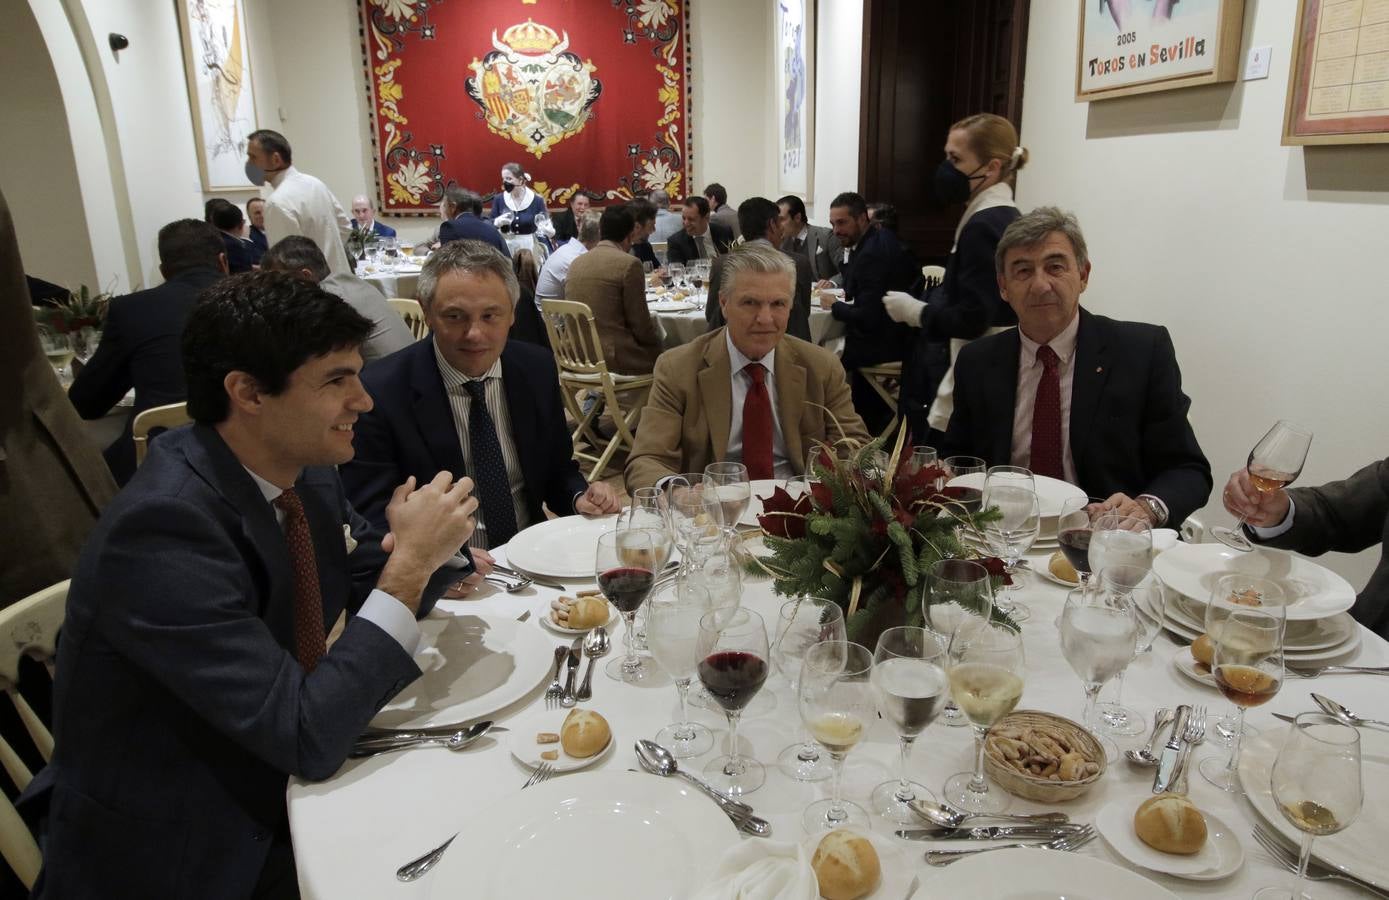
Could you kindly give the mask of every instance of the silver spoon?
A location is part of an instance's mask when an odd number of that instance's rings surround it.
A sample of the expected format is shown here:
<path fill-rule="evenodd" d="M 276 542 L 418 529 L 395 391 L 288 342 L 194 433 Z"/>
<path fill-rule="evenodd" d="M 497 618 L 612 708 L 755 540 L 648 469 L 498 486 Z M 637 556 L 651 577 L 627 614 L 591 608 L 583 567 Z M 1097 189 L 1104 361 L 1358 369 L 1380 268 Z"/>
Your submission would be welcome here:
<path fill-rule="evenodd" d="M 1315 693 L 1310 694 L 1314 701 L 1323 711 L 1347 724 L 1357 727 L 1370 727 L 1389 731 L 1389 722 L 1367 718 L 1360 716 L 1341 704 L 1325 696 Z"/>
<path fill-rule="evenodd" d="M 577 700 L 584 701 L 591 699 L 592 691 L 591 684 L 595 660 L 604 656 L 609 652 L 610 646 L 609 634 L 604 627 L 600 626 L 591 630 L 584 638 L 582 648 L 584 656 L 588 659 L 587 667 L 581 684 L 575 695 Z"/>
<path fill-rule="evenodd" d="M 677 776 L 689 782 L 720 805 L 726 813 L 740 821 L 740 826 L 752 833 L 759 834 L 770 832 L 770 824 L 752 814 L 754 810 L 747 804 L 730 798 L 716 790 L 702 780 L 681 769 L 674 757 L 666 748 L 647 739 L 639 739 L 635 746 L 637 756 L 642 768 L 651 773 L 664 777 Z"/>
<path fill-rule="evenodd" d="M 982 818 L 991 820 L 1014 821 L 1025 823 L 1066 823 L 1070 821 L 1065 813 L 1057 813 L 1006 815 L 993 815 L 962 812 L 930 800 L 918 799 L 909 804 L 917 815 L 941 829 L 949 830 L 958 828 L 964 823 L 972 819 Z"/>
<path fill-rule="evenodd" d="M 1140 766 L 1151 767 L 1159 766 L 1160 759 L 1154 753 L 1164 731 L 1174 718 L 1174 712 L 1169 708 L 1159 708 L 1155 714 L 1153 731 L 1148 745 L 1141 749 L 1130 749 L 1125 751 L 1125 756 L 1130 762 Z"/>
<path fill-rule="evenodd" d="M 362 758 L 384 753 L 433 745 L 441 746 L 453 751 L 462 750 L 481 738 L 492 728 L 492 721 L 483 721 L 450 734 L 430 735 L 400 739 L 370 739 L 357 742 L 350 753 L 350 758 Z"/>

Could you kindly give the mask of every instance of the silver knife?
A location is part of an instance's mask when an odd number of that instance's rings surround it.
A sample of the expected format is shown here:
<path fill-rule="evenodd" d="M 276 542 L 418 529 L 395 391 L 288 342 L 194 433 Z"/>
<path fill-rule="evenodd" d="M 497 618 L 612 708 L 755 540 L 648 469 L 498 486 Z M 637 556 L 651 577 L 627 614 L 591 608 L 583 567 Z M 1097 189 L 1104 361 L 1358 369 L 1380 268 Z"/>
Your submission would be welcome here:
<path fill-rule="evenodd" d="M 575 691 L 577 674 L 580 658 L 580 652 L 583 636 L 575 639 L 570 649 L 567 664 L 565 685 L 561 701 L 561 705 L 566 708 L 574 706 L 577 701 Z"/>
<path fill-rule="evenodd" d="M 510 577 L 529 579 L 532 583 L 553 589 L 564 591 L 569 590 L 566 586 L 556 581 L 537 577 L 531 574 L 521 572 L 512 568 L 496 563 L 493 564 L 494 570 Z"/>
<path fill-rule="evenodd" d="M 1166 792 L 1171 788 L 1181 754 L 1186 724 L 1191 712 L 1191 706 L 1184 704 L 1178 705 L 1171 736 L 1164 746 L 1159 758 L 1158 770 L 1155 776 L 1152 790 L 1155 795 Z"/>
<path fill-rule="evenodd" d="M 931 829 L 899 829 L 894 833 L 901 838 L 915 841 L 958 840 L 989 840 L 1003 838 L 1041 838 L 1048 839 L 1083 830 L 1084 826 L 1076 824 L 1056 824 L 1052 825 L 986 826 L 945 830 Z"/>

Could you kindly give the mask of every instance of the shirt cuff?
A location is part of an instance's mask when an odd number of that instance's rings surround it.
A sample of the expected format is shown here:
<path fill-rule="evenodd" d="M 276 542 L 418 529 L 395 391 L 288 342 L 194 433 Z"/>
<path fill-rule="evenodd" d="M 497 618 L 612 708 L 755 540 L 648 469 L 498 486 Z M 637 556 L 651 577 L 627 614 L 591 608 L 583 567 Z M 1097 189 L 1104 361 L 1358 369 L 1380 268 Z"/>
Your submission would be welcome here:
<path fill-rule="evenodd" d="M 405 605 L 391 595 L 379 589 L 374 589 L 366 599 L 357 615 L 379 627 L 398 643 L 406 653 L 413 657 L 417 651 L 421 640 L 421 633 L 414 616 Z"/>
<path fill-rule="evenodd" d="M 1245 527 L 1259 540 L 1269 540 L 1277 537 L 1289 531 L 1293 526 L 1295 510 L 1295 503 L 1289 495 L 1289 508 L 1283 520 L 1278 524 L 1267 527 L 1254 526 L 1246 523 Z"/>

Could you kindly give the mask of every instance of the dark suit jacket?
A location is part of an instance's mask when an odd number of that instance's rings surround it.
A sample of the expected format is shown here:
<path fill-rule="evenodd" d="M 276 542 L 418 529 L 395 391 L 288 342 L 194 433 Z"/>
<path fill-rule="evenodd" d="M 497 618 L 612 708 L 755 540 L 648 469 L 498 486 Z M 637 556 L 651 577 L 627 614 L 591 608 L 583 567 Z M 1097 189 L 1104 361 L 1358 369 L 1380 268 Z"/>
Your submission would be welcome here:
<path fill-rule="evenodd" d="M 835 303 L 831 308 L 832 316 L 846 323 L 846 338 L 842 359 L 846 370 L 903 359 L 911 337 L 909 328 L 890 319 L 883 305 L 883 295 L 890 290 L 918 293 L 923 280 L 915 259 L 891 231 L 883 228 L 871 228 L 861 239 L 852 252 L 847 270 L 842 273 L 846 302 Z"/>
<path fill-rule="evenodd" d="M 515 307 L 513 323 L 509 330 L 509 340 L 520 341 L 542 347 L 546 350 L 550 350 L 550 343 L 546 329 L 532 292 L 523 286 L 519 299 Z"/>
<path fill-rule="evenodd" d="M 812 341 L 809 322 L 811 298 L 811 268 L 806 256 L 788 253 L 796 267 L 793 301 L 785 334 L 807 341 Z M 709 332 L 721 327 L 725 324 L 719 300 L 722 287 L 723 267 L 730 254 L 726 254 L 716 258 L 712 266 L 708 290 L 708 301 L 705 308 L 706 320 L 709 324 Z"/>
<path fill-rule="evenodd" d="M 630 251 L 632 255 L 636 257 L 644 263 L 650 263 L 653 269 L 660 268 L 660 263 L 649 240 L 644 240 L 633 244 Z"/>
<path fill-rule="evenodd" d="M 1070 412 L 1070 447 L 1079 484 L 1090 496 L 1103 498 L 1120 491 L 1131 496 L 1148 493 L 1162 499 L 1169 509 L 1169 525 L 1174 528 L 1207 502 L 1212 486 L 1211 470 L 1188 420 L 1190 400 L 1182 391 L 1180 370 L 1169 334 L 1163 326 L 1117 321 L 1080 309 Z M 989 465 L 1010 463 L 1020 344 L 1017 329 L 979 339 L 961 350 L 955 365 L 954 410 L 940 456 L 967 454 L 984 458 Z"/>
<path fill-rule="evenodd" d="M 667 241 L 667 262 L 685 264 L 690 260 L 701 258 L 700 248 L 702 241 L 697 244 L 694 238 L 682 229 L 672 234 Z M 715 247 L 717 253 L 726 253 L 733 242 L 734 238 L 732 231 L 716 222 L 709 221 L 709 236 Z"/>
<path fill-rule="evenodd" d="M 839 273 L 842 250 L 838 240 L 831 229 L 821 226 L 808 225 L 805 245 L 801 251 L 810 262 L 813 280 L 817 282 L 821 280 L 833 280 Z M 783 243 L 781 248 L 784 252 L 795 253 L 796 235 L 790 235 Z"/>
<path fill-rule="evenodd" d="M 578 236 L 576 219 L 572 209 L 566 208 L 551 216 L 550 220 L 555 231 L 554 241 L 556 246 L 560 246 L 567 240 Z"/>
<path fill-rule="evenodd" d="M 1389 639 L 1389 558 L 1383 549 L 1389 546 L 1389 458 L 1368 465 L 1344 480 L 1310 488 L 1294 488 L 1289 490 L 1295 509 L 1292 526 L 1286 533 L 1261 543 L 1313 556 L 1332 551 L 1355 553 L 1377 544 L 1381 545 L 1381 559 L 1359 596 L 1351 612 L 1358 621 L 1381 636 Z M 1252 540 L 1259 541 L 1252 531 L 1245 531 Z"/>
<path fill-rule="evenodd" d="M 84 419 L 97 419 L 107 414 L 132 386 L 136 392 L 135 403 L 122 435 L 105 452 L 105 458 L 119 484 L 125 484 L 136 470 L 131 425 L 136 414 L 150 408 L 187 399 L 181 348 L 182 331 L 200 293 L 223 276 L 220 272 L 208 268 L 182 272 L 159 286 L 112 300 L 100 344 L 71 387 L 68 398 Z"/>
<path fill-rule="evenodd" d="M 268 238 L 263 230 L 252 225 L 249 230 L 249 240 L 259 248 L 260 255 L 268 250 Z"/>
<path fill-rule="evenodd" d="M 490 222 L 485 222 L 472 214 L 465 212 L 448 221 L 442 223 L 439 230 L 438 239 L 441 244 L 463 239 L 478 240 L 488 243 L 497 248 L 508 260 L 511 255 L 507 245 L 500 233 Z"/>
<path fill-rule="evenodd" d="M 234 274 L 252 271 L 252 266 L 258 262 L 259 256 L 264 254 L 254 252 L 255 245 L 248 241 L 227 233 L 219 231 L 227 259 L 229 273 Z"/>
<path fill-rule="evenodd" d="M 438 369 L 432 340 L 422 340 L 365 368 L 362 381 L 376 403 L 373 410 L 359 418 L 354 431 L 355 459 L 340 468 L 344 486 L 355 507 L 374 524 L 384 527 L 384 510 L 393 490 L 409 476 L 428 481 L 445 469 L 458 477 L 467 473 L 449 402 Z M 574 514 L 574 498 L 588 487 L 574 460 L 552 355 L 530 344 L 509 340 L 501 356 L 502 374 L 512 432 L 526 487 L 526 504 L 532 524 L 544 521 L 542 502 L 559 516 Z"/>
<path fill-rule="evenodd" d="M 294 658 L 294 583 L 287 540 L 255 482 L 213 428 L 194 425 L 165 434 L 131 483 L 106 510 L 80 558 L 69 594 L 55 684 L 55 754 L 25 796 L 50 802 L 44 872 L 36 897 L 249 898 L 276 830 L 284 828 L 287 776 L 326 779 L 343 764 L 354 740 L 382 706 L 420 672 L 396 641 L 371 622 L 350 616 L 341 636 L 310 676 Z M 350 509 L 333 467 L 307 468 L 296 485 L 311 529 L 322 598 L 324 628 L 362 603 L 385 562 L 378 532 Z M 456 572 L 440 572 L 426 595 L 434 599 Z M 349 556 L 345 548 L 344 523 L 360 543 Z"/>

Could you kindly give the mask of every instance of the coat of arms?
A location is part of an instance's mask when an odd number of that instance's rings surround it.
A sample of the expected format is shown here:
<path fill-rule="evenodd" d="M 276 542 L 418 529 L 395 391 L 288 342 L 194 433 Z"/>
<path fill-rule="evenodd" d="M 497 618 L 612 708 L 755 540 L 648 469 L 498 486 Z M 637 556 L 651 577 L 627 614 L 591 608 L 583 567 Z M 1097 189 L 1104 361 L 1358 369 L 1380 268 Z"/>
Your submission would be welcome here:
<path fill-rule="evenodd" d="M 539 159 L 554 145 L 582 130 L 602 90 L 601 82 L 592 76 L 596 66 L 570 52 L 567 30 L 562 37 L 549 27 L 529 21 L 508 27 L 499 39 L 495 30 L 491 33 L 494 50 L 469 65 L 475 75 L 464 80 L 468 95 L 478 104 L 490 130 L 520 144 Z"/>

